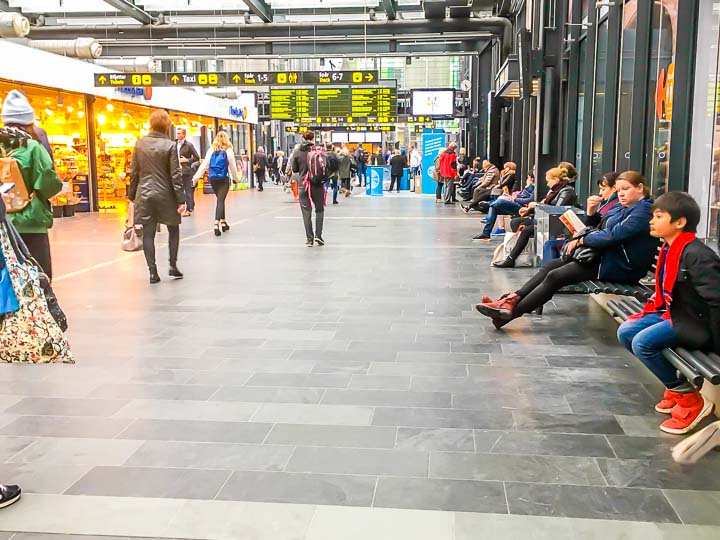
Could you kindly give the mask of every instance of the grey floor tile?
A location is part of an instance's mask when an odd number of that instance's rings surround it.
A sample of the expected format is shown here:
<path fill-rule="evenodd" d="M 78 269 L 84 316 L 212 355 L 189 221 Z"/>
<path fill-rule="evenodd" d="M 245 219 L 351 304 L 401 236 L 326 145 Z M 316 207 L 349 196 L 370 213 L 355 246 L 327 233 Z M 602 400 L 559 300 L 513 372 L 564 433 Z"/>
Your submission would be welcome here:
<path fill-rule="evenodd" d="M 544 356 L 528 356 L 524 355 L 520 356 L 516 356 L 501 354 L 490 354 L 490 365 L 500 367 L 551 367 Z"/>
<path fill-rule="evenodd" d="M 253 387 L 223 386 L 211 399 L 211 401 L 270 403 L 294 403 L 315 404 L 319 403 L 326 390 L 322 388 L 306 388 L 298 387 L 294 388 L 272 387 Z"/>
<path fill-rule="evenodd" d="M 469 364 L 478 365 L 488 365 L 490 357 L 488 353 L 459 353 L 453 352 L 449 353 L 441 352 L 405 352 L 398 353 L 397 362 L 418 363 L 443 364 L 456 364 L 465 365 Z"/>
<path fill-rule="evenodd" d="M 314 388 L 346 388 L 349 383 L 351 376 L 350 374 L 293 374 L 271 373 L 260 373 L 253 376 L 245 385 L 252 387 L 256 386 L 263 387 L 291 387 Z"/>
<path fill-rule="evenodd" d="M 450 352 L 450 346 L 449 342 L 430 342 L 426 341 L 422 342 L 404 341 L 351 341 L 349 349 L 351 351 L 379 352 L 386 351 L 393 351 L 398 352 L 407 351 L 430 352 Z"/>
<path fill-rule="evenodd" d="M 237 386 L 242 386 L 248 381 L 253 374 L 251 373 L 229 371 L 195 371 L 186 383 L 191 384 L 218 386 L 232 385 Z"/>
<path fill-rule="evenodd" d="M 330 505 L 353 506 L 371 506 L 376 482 L 375 476 L 362 476 L 272 472 L 250 472 L 236 471 L 217 496 L 218 500 Z"/>
<path fill-rule="evenodd" d="M 601 435 L 548 433 L 539 433 L 510 431 L 502 433 L 497 442 L 492 448 L 492 453 L 501 454 L 540 455 L 572 456 L 583 457 L 616 457 L 605 436 Z"/>
<path fill-rule="evenodd" d="M 132 467 L 95 467 L 68 489 L 65 493 L 71 495 L 138 497 L 193 499 L 212 500 L 230 476 L 230 471 L 184 469 L 181 474 L 175 469 Z"/>
<path fill-rule="evenodd" d="M 720 475 L 716 474 L 720 467 L 720 457 L 711 455 L 709 460 L 702 460 L 692 467 L 681 466 L 669 458 L 648 460 L 642 459 L 599 459 L 598 463 L 609 485 L 621 487 L 659 488 L 666 489 L 720 491 Z"/>
<path fill-rule="evenodd" d="M 218 390 L 219 386 L 181 385 L 141 384 L 106 384 L 100 386 L 90 394 L 90 397 L 101 397 L 127 399 L 154 399 L 177 400 L 194 400 L 203 401 L 208 399 Z"/>
<path fill-rule="evenodd" d="M 112 439 L 130 425 L 131 419 L 122 419 L 83 417 L 33 416 L 21 416 L 0 431 L 0 435 L 9 435 L 39 437 L 99 438 L 105 438 Z"/>
<path fill-rule="evenodd" d="M 273 426 L 268 424 L 242 422 L 215 422 L 192 420 L 165 420 L 137 419 L 117 437 L 122 439 L 200 442 L 249 443 L 261 444 Z"/>
<path fill-rule="evenodd" d="M 342 390 L 328 389 L 321 400 L 323 404 L 359 405 L 374 406 L 417 407 L 443 408 L 451 406 L 451 397 L 450 393 L 401 391 L 387 390 Z"/>
<path fill-rule="evenodd" d="M 282 403 L 261 404 L 252 421 L 256 422 L 302 424 L 339 425 L 354 425 L 359 426 L 370 425 L 373 414 L 373 407 L 368 407 L 340 405 L 288 404 Z"/>
<path fill-rule="evenodd" d="M 613 435 L 607 437 L 617 457 L 625 459 L 653 459 L 666 460 L 670 459 L 672 447 L 680 441 L 680 437 L 662 432 L 658 437 L 645 437 Z M 718 464 L 718 458 L 713 460 Z M 712 453 L 709 458 L 713 458 Z"/>
<path fill-rule="evenodd" d="M 427 477 L 428 452 L 389 450 L 313 447 L 298 447 L 293 454 L 285 470 L 289 472 L 298 472 L 344 474 L 393 476 Z"/>
<path fill-rule="evenodd" d="M 233 421 L 240 422 L 249 420 L 258 409 L 258 405 L 251 403 L 230 403 L 195 401 L 153 400 L 133 400 L 115 414 L 115 417 L 122 418 L 157 419 L 182 420 Z"/>
<path fill-rule="evenodd" d="M 453 407 L 461 409 L 482 410 L 493 410 L 497 409 L 510 410 L 522 410 L 552 413 L 572 413 L 570 407 L 565 397 L 561 395 L 545 395 L 506 393 L 497 393 L 478 391 L 474 392 L 459 392 L 453 393 Z"/>
<path fill-rule="evenodd" d="M 349 386 L 350 389 L 367 389 L 390 390 L 410 390 L 411 376 L 394 376 L 372 375 L 362 375 L 354 374 L 351 379 Z"/>
<path fill-rule="evenodd" d="M 284 446 L 212 443 L 157 441 L 147 441 L 123 464 L 129 466 L 192 469 L 258 470 L 278 471 L 283 470 L 292 452 L 292 447 Z"/>
<path fill-rule="evenodd" d="M 607 485 L 594 459 L 577 457 L 541 456 L 520 456 L 508 455 L 432 452 L 430 458 L 429 477 L 436 478 L 529 482 L 549 484 L 590 485 Z"/>
<path fill-rule="evenodd" d="M 31 437 L 0 436 L 0 462 L 8 460 L 19 453 L 31 446 L 37 440 Z"/>
<path fill-rule="evenodd" d="M 313 374 L 366 374 L 371 362 L 369 361 L 347 361 L 343 360 L 339 361 L 333 360 L 320 360 L 315 366 L 312 371 Z"/>
<path fill-rule="evenodd" d="M 506 483 L 508 501 L 511 514 L 515 514 L 634 521 L 650 521 L 660 523 L 679 523 L 680 521 L 672 507 L 661 491 L 656 490 L 627 489 L 608 487 L 596 487 L 580 486 Z"/>
<path fill-rule="evenodd" d="M 501 482 L 486 482 L 455 480 L 446 480 L 407 478 L 379 478 L 373 506 L 378 507 L 430 510 L 457 511 L 497 513 L 508 513 L 504 487 Z"/>
<path fill-rule="evenodd" d="M 12 537 L 12 540 L 183 540 L 176 538 L 161 538 L 157 537 L 151 538 L 147 537 L 105 536 L 77 535 L 47 534 L 37 533 L 18 533 Z M 0 532 L 0 539 L 2 537 Z"/>
<path fill-rule="evenodd" d="M 404 363 L 389 363 L 373 362 L 368 370 L 368 374 L 373 375 L 404 376 L 427 376 L 450 377 L 467 377 L 467 367 L 463 365 L 432 364 Z"/>
<path fill-rule="evenodd" d="M 512 413 L 510 411 L 504 412 L 471 411 L 467 410 L 391 408 L 377 407 L 371 423 L 378 426 L 423 427 L 431 428 L 435 427 L 475 429 L 509 429 L 513 427 Z"/>
<path fill-rule="evenodd" d="M 292 360 L 283 359 L 233 359 L 223 360 L 218 367 L 218 371 L 231 371 L 261 373 L 310 373 L 315 365 L 316 361 Z M 290 352 L 288 350 L 284 356 L 289 356 Z"/>
<path fill-rule="evenodd" d="M 372 361 L 391 362 L 395 361 L 397 356 L 397 352 L 384 350 L 376 351 L 348 350 L 339 351 L 321 350 L 299 350 L 293 352 L 290 358 L 292 360 L 299 360 L 317 362 L 333 362 L 337 363 L 352 362 L 368 362 Z"/>
<path fill-rule="evenodd" d="M 456 377 L 412 376 L 411 389 L 417 391 L 447 391 L 457 393 L 477 393 L 479 388 L 488 388 L 489 392 L 495 394 L 499 393 L 508 394 L 519 395 L 516 382 L 508 378 L 498 378 L 492 381 L 470 377 Z"/>
<path fill-rule="evenodd" d="M 626 435 L 630 436 L 647 437 L 663 437 L 667 435 L 659 429 L 659 425 L 668 417 L 652 412 L 643 416 L 631 415 L 615 415 L 616 419 Z"/>
<path fill-rule="evenodd" d="M 76 481 L 89 471 L 92 466 L 88 465 L 64 465 L 33 463 L 0 463 L 0 475 L 4 482 L 20 485 L 25 493 L 61 494 Z"/>
<path fill-rule="evenodd" d="M 690 524 L 720 526 L 720 492 L 694 491 L 668 489 L 663 492 L 679 516 L 683 523 Z"/>
<path fill-rule="evenodd" d="M 573 367 L 582 368 L 625 368 L 633 366 L 633 359 L 623 354 L 616 356 L 561 356 L 549 355 L 546 357 L 550 366 L 555 367 L 564 367 L 569 368 Z M 577 339 L 575 336 L 573 339 Z"/>
<path fill-rule="evenodd" d="M 142 441 L 81 438 L 42 438 L 7 461 L 15 463 L 33 463 L 67 465 L 120 465 L 126 460 L 142 445 Z"/>
<path fill-rule="evenodd" d="M 610 434 L 623 434 L 622 428 L 613 416 L 566 414 L 556 414 L 536 413 L 521 411 L 512 413 L 515 419 L 515 428 L 524 431 L 563 433 Z"/>
<path fill-rule="evenodd" d="M 473 430 L 437 428 L 399 428 L 397 434 L 396 449 L 405 450 L 434 451 L 469 452 L 475 452 L 475 444 Z"/>
<path fill-rule="evenodd" d="M 52 398 L 30 397 L 22 400 L 4 412 L 10 414 L 29 415 L 66 416 L 85 416 L 106 417 L 111 416 L 127 404 L 128 400 L 121 400 L 66 398 Z"/>
<path fill-rule="evenodd" d="M 318 446 L 364 448 L 384 448 L 391 449 L 395 446 L 396 428 L 390 427 L 358 426 L 337 426 L 282 424 L 276 424 L 265 441 L 266 444 L 271 444 L 301 446 Z"/>

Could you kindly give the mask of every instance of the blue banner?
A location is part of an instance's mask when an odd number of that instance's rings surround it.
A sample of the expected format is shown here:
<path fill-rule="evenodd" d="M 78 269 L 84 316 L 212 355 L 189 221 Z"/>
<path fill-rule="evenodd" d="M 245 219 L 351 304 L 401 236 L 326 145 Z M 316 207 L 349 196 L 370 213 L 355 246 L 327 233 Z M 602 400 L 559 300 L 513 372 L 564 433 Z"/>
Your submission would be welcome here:
<path fill-rule="evenodd" d="M 444 130 L 432 129 L 425 129 L 422 134 L 422 194 L 435 194 L 437 184 L 433 179 L 434 165 L 434 161 L 440 150 L 444 148 L 446 138 Z"/>
<path fill-rule="evenodd" d="M 371 196 L 383 196 L 383 186 L 386 169 L 389 175 L 389 168 L 380 166 L 369 166 L 367 169 L 367 180 L 366 195 Z"/>

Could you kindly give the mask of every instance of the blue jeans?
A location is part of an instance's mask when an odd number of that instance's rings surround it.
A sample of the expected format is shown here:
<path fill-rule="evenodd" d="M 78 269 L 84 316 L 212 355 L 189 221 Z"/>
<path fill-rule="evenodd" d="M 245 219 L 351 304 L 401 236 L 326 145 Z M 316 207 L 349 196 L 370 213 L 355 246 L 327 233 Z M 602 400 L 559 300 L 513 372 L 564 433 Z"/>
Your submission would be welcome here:
<path fill-rule="evenodd" d="M 645 365 L 667 388 L 671 390 L 687 384 L 685 378 L 678 375 L 675 367 L 662 357 L 661 351 L 666 348 L 676 346 L 679 340 L 670 320 L 663 319 L 659 314 L 648 314 L 637 320 L 624 322 L 618 329 L 617 334 L 619 342 Z"/>
<path fill-rule="evenodd" d="M 482 236 L 490 237 L 498 215 L 516 215 L 521 208 L 520 204 L 504 199 L 497 199 L 489 203 L 489 209 L 487 217 L 487 221 L 483 231 Z"/>
<path fill-rule="evenodd" d="M 367 165 L 366 163 L 358 162 L 357 165 L 357 174 L 359 182 L 359 186 L 361 186 L 366 185 L 367 181 L 366 180 L 366 175 Z"/>

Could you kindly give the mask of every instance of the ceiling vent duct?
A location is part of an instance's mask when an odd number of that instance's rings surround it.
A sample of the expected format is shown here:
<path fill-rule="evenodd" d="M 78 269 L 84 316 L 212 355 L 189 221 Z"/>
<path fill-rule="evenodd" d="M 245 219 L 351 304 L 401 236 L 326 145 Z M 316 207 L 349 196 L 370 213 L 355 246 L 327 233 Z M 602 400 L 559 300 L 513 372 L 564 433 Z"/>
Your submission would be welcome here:
<path fill-rule="evenodd" d="M 144 73 L 157 71 L 157 62 L 149 57 L 136 57 L 138 58 L 103 59 L 99 59 L 94 62 L 96 64 L 119 71 L 130 73 Z"/>
<path fill-rule="evenodd" d="M 82 37 L 70 40 L 31 40 L 26 43 L 27 46 L 65 56 L 83 59 L 98 59 L 102 54 L 102 46 L 95 38 Z"/>
<path fill-rule="evenodd" d="M 0 13 L 0 37 L 5 38 L 13 38 L 24 37 L 28 35 L 30 31 L 30 23 L 28 19 L 19 13 Z"/>

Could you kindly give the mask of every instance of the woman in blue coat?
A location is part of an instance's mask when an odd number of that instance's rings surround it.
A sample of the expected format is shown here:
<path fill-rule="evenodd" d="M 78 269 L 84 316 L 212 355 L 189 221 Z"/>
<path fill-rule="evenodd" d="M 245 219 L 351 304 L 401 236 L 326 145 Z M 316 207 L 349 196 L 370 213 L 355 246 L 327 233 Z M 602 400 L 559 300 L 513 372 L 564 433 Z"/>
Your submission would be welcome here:
<path fill-rule="evenodd" d="M 516 291 L 505 295 L 494 303 L 489 297 L 483 297 L 483 302 L 475 306 L 477 311 L 491 318 L 496 328 L 500 328 L 512 320 L 533 311 L 548 302 L 558 290 L 566 286 L 593 279 L 633 284 L 645 276 L 651 267 L 657 250 L 657 240 L 649 235 L 649 222 L 652 216 L 652 202 L 642 174 L 628 170 L 618 177 L 615 184 L 620 203 L 605 216 L 596 230 L 577 240 L 569 242 L 565 251 L 570 254 L 582 246 L 590 247 L 598 256 L 580 261 L 570 257 L 555 260 L 542 269 L 522 287 Z"/>

